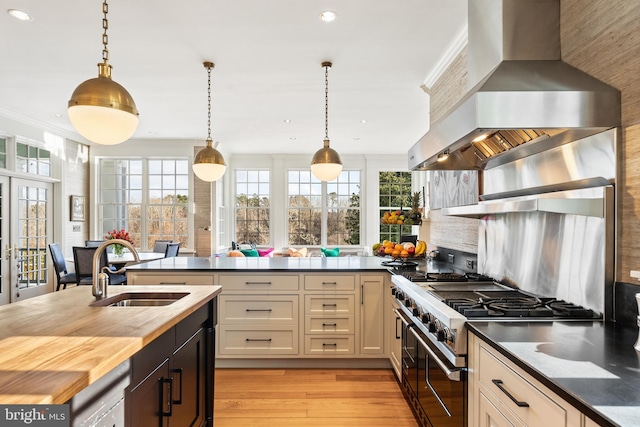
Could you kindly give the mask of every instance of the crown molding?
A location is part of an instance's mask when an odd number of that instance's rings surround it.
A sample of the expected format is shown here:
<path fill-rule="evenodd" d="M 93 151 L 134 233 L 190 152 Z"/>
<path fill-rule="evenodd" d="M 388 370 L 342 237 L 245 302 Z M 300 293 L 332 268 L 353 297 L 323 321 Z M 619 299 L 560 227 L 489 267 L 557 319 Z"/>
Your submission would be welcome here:
<path fill-rule="evenodd" d="M 16 122 L 23 125 L 29 126 L 35 129 L 52 133 L 61 137 L 85 144 L 86 146 L 91 144 L 78 134 L 56 126 L 16 113 L 0 107 L 0 117 L 2 117 Z M 14 134 L 17 132 L 8 132 Z M 11 130 L 5 129 L 6 132 Z"/>
<path fill-rule="evenodd" d="M 435 65 L 425 78 L 421 87 L 426 93 L 430 93 L 431 88 L 460 53 L 467 44 L 468 42 L 468 26 L 466 22 L 459 32 L 455 36 Z"/>

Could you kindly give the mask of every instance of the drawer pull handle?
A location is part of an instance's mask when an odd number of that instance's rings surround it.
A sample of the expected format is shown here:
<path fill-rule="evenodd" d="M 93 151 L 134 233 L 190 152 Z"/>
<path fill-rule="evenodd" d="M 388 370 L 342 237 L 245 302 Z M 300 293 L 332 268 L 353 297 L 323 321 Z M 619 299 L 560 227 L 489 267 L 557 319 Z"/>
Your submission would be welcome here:
<path fill-rule="evenodd" d="M 246 342 L 271 342 L 272 340 L 271 338 L 261 339 L 256 339 L 246 338 Z"/>
<path fill-rule="evenodd" d="M 188 283 L 184 282 L 159 282 L 160 285 L 185 285 Z"/>
<path fill-rule="evenodd" d="M 499 379 L 492 379 L 492 382 L 511 400 L 519 407 L 529 407 L 528 403 L 523 401 L 519 401 L 505 389 L 503 385 L 503 381 Z"/>
<path fill-rule="evenodd" d="M 333 303 L 335 304 L 325 304 L 327 303 L 321 305 L 324 307 L 337 307 L 337 304 Z"/>
<path fill-rule="evenodd" d="M 263 282 L 265 281 L 260 281 L 254 282 L 246 281 L 245 284 L 248 285 L 270 285 L 273 283 L 269 281 Z"/>
<path fill-rule="evenodd" d="M 337 327 L 337 324 L 335 323 L 330 324 L 324 323 L 321 325 L 324 327 L 330 326 L 333 327 Z"/>
<path fill-rule="evenodd" d="M 337 285 L 337 282 L 322 282 L 323 285 Z"/>
<path fill-rule="evenodd" d="M 324 348 L 324 346 L 328 346 L 337 347 L 337 343 L 324 343 L 322 344 Z"/>
<path fill-rule="evenodd" d="M 270 312 L 273 310 L 271 309 L 246 309 L 246 312 Z"/>

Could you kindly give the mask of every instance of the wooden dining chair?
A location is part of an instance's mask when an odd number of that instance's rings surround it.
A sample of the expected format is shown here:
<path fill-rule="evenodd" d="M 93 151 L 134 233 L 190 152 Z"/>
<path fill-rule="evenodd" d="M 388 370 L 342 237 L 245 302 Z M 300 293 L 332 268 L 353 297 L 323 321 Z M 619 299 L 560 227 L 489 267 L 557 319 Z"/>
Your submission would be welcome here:
<path fill-rule="evenodd" d="M 91 285 L 93 282 L 93 258 L 97 247 L 73 247 L 74 261 L 76 270 L 76 274 L 78 281 L 78 285 Z M 107 272 L 109 279 L 109 284 L 114 285 L 126 285 L 126 275 L 109 272 Z M 99 271 L 102 272 L 104 267 L 108 266 L 108 261 L 107 252 L 103 251 L 100 257 L 99 264 Z"/>
<path fill-rule="evenodd" d="M 62 285 L 65 290 L 67 285 L 71 283 L 76 284 L 77 280 L 76 274 L 72 272 L 68 272 L 65 259 L 59 243 L 52 243 L 48 245 L 52 259 L 56 275 L 57 283 L 56 291 L 59 291 Z"/>
<path fill-rule="evenodd" d="M 165 258 L 173 257 L 177 257 L 179 252 L 180 242 L 175 242 L 177 243 L 170 243 L 166 245 L 165 256 Z"/>

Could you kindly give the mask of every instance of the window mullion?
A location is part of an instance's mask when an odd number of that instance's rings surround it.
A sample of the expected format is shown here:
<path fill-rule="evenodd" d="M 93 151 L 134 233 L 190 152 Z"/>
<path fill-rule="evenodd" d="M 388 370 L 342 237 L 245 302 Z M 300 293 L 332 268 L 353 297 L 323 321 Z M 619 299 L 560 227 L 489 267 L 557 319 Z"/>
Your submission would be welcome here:
<path fill-rule="evenodd" d="M 327 224 L 328 220 L 328 203 L 327 182 L 323 180 L 322 185 L 322 210 L 321 219 L 322 217 L 321 224 L 321 246 L 326 247 L 328 239 L 327 240 L 328 226 Z"/>
<path fill-rule="evenodd" d="M 141 250 L 151 250 L 148 246 L 148 224 L 149 194 L 149 173 L 148 160 L 146 159 L 142 161 L 142 203 L 141 207 L 142 211 L 140 215 L 141 227 L 141 236 L 140 238 Z"/>

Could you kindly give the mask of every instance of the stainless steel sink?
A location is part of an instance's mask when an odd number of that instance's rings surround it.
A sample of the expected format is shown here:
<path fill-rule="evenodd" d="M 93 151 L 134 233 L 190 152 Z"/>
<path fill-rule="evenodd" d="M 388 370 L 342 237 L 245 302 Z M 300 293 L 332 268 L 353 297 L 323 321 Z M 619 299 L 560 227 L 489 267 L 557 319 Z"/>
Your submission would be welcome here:
<path fill-rule="evenodd" d="M 190 293 L 182 292 L 125 292 L 105 299 L 96 301 L 91 304 L 91 306 L 106 307 L 110 306 L 115 307 L 165 306 L 171 304 L 188 295 Z"/>

